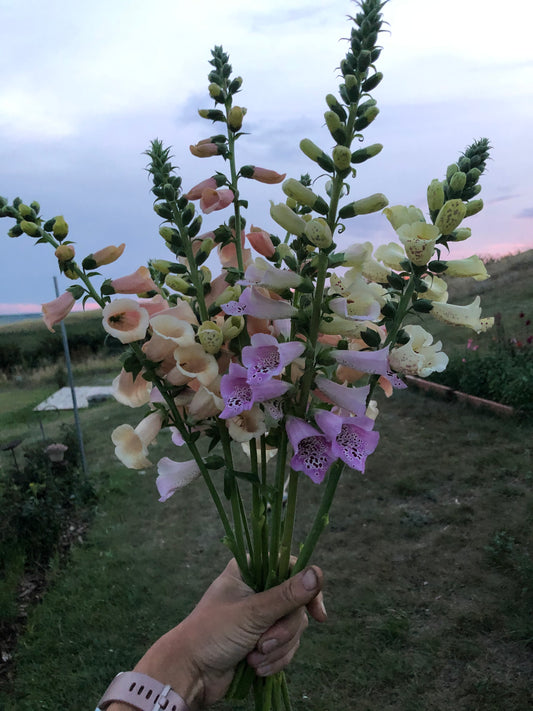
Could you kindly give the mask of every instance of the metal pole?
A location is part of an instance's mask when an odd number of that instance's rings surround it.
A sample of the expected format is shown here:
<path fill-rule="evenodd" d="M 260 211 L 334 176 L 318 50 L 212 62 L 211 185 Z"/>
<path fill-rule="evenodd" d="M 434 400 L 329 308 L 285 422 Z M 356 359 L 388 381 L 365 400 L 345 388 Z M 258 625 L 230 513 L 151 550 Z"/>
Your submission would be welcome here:
<path fill-rule="evenodd" d="M 77 433 L 83 473 L 86 479 L 88 478 L 88 472 L 84 449 L 82 432 L 79 417 L 75 390 L 69 350 L 66 328 L 63 319 L 60 323 L 66 365 L 73 406 L 75 425 Z M 56 297 L 59 297 L 59 293 L 57 277 L 53 276 Z"/>

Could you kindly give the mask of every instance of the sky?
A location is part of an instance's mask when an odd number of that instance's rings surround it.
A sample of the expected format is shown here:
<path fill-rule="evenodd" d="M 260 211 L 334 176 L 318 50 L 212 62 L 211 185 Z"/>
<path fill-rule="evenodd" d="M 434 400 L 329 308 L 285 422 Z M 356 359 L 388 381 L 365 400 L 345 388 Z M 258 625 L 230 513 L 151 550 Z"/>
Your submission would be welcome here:
<path fill-rule="evenodd" d="M 60 214 L 68 221 L 78 260 L 105 245 L 127 243 L 121 260 L 102 270 L 105 277 L 124 276 L 151 258 L 170 257 L 158 234 L 159 219 L 152 210 L 144 152 L 155 137 L 170 145 L 186 189 L 226 166 L 221 158 L 198 159 L 191 156 L 188 146 L 220 130 L 198 116 L 197 109 L 214 106 L 207 93 L 210 48 L 221 44 L 230 55 L 235 74 L 245 79 L 237 102 L 248 108 L 244 129 L 251 134 L 239 140 L 237 163 L 263 166 L 297 178 L 308 171 L 315 178 L 321 171 L 298 150 L 299 141 L 306 136 L 328 151 L 335 145 L 324 125 L 325 94 L 337 92 L 339 60 L 345 55 L 351 23 L 346 17 L 358 10 L 351 0 L 267 0 L 256 5 L 246 0 L 187 2 L 180 0 L 94 0 L 90 3 L 68 0 L 0 0 L 0 195 L 39 201 L 45 218 Z M 497 256 L 533 249 L 533 170 L 530 134 L 533 123 L 533 51 L 529 34 L 533 16 L 531 0 L 514 0 L 511 12 L 489 10 L 487 0 L 390 0 L 383 11 L 388 30 L 380 36 L 383 51 L 376 67 L 385 77 L 374 93 L 381 113 L 365 133 L 365 144 L 383 143 L 382 154 L 360 166 L 349 197 L 356 199 L 382 191 L 392 204 L 414 204 L 426 211 L 426 187 L 433 178 L 443 178 L 446 169 L 474 139 L 488 137 L 493 147 L 486 175 L 482 178 L 484 210 L 462 224 L 472 227 L 472 238 L 453 247 L 450 259 L 472 255 Z M 53 278 L 58 269 L 52 249 L 25 236 L 12 240 L 5 235 L 14 221 L 0 220 L 0 252 L 3 271 L 0 283 L 0 313 L 33 312 L 55 297 Z M 338 245 L 369 240 L 376 246 L 396 239 L 384 215 L 377 214 L 349 220 Z M 243 197 L 251 200 L 246 222 L 277 232 L 268 212 L 269 200 L 284 200 L 280 185 L 266 186 L 246 181 Z M 222 212 L 205 217 L 202 232 L 219 225 Z M 73 283 L 60 276 L 60 292 Z"/>

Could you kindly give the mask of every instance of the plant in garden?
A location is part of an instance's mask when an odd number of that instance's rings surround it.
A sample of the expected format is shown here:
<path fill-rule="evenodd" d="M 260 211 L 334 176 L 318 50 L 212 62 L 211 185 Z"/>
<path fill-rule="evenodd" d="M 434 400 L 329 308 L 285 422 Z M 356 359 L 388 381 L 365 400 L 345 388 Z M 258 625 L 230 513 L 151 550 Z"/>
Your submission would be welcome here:
<path fill-rule="evenodd" d="M 61 273 L 76 282 L 42 310 L 50 330 L 69 313 L 76 301 L 92 299 L 102 307 L 104 330 L 125 345 L 121 371 L 113 383 L 118 401 L 148 410 L 136 428 L 122 424 L 111 433 L 117 455 L 129 468 L 151 467 L 149 448 L 161 428 L 171 428 L 173 445 L 189 449 L 187 462 L 164 456 L 158 463 L 157 487 L 162 502 L 196 478 L 203 478 L 221 519 L 225 542 L 237 560 L 244 580 L 257 591 L 274 585 L 305 567 L 326 524 L 339 478 L 345 468 L 364 473 L 365 462 L 378 445 L 376 392 L 405 387 L 401 374 L 427 375 L 445 369 L 448 358 L 422 325 L 405 325 L 407 317 L 427 315 L 480 332 L 492 326 L 492 319 L 482 318 L 478 297 L 468 306 L 448 305 L 445 275 L 487 278 L 481 259 L 445 260 L 442 255 L 454 242 L 468 239 L 471 230 L 462 221 L 482 209 L 479 182 L 490 150 L 486 138 L 475 142 L 448 169 L 444 180 L 432 180 L 427 193 L 429 222 L 417 206 L 392 206 L 382 193 L 348 199 L 357 167 L 382 152 L 381 144 L 361 145 L 365 130 L 380 114 L 373 93 L 383 78 L 377 69 L 383 2 L 363 0 L 353 21 L 348 51 L 340 64 L 341 80 L 336 93 L 326 95 L 327 149 L 304 137 L 299 146 L 320 175 L 289 178 L 272 169 L 238 163 L 237 150 L 247 112 L 236 100 L 244 81 L 234 74 L 227 53 L 218 45 L 212 52 L 208 91 L 215 107 L 199 110 L 200 116 L 220 127 L 218 133 L 199 140 L 190 150 L 198 158 L 218 158 L 224 164 L 199 184 L 184 190 L 169 148 L 155 139 L 147 152 L 155 212 L 162 221 L 158 233 L 171 258 L 153 260 L 130 275 L 99 281 L 100 268 L 119 260 L 125 245 L 104 247 L 78 262 L 64 217 L 42 218 L 39 204 L 1 199 L 0 215 L 16 220 L 8 233 L 12 238 L 25 234 L 54 248 Z M 374 249 L 370 241 L 339 249 L 334 239 L 356 218 L 383 210 L 399 240 Z M 247 201 L 243 195 L 249 179 L 271 186 L 281 182 L 286 202 L 271 203 L 270 213 L 278 234 L 246 223 Z M 296 560 L 291 562 L 298 489 L 303 476 L 324 487 L 322 500 Z M 256 709 L 290 708 L 284 673 L 254 681 Z M 237 674 L 230 693 L 242 697 L 250 687 L 249 671 L 244 665 Z M 204 232 L 202 214 L 230 212 L 228 219 Z M 204 262 L 216 249 L 222 269 L 214 278 Z M 248 453 L 249 467 L 240 471 L 234 462 L 241 446 Z M 247 512 L 241 492 L 242 485 L 251 486 L 251 507 Z M 201 454 L 199 438 L 207 444 L 208 455 Z"/>

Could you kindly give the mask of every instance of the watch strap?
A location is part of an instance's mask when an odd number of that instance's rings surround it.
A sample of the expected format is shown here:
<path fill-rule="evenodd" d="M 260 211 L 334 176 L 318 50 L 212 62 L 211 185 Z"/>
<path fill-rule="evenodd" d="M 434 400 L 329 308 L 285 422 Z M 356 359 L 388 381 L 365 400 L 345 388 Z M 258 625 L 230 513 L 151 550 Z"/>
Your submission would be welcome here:
<path fill-rule="evenodd" d="M 190 711 L 188 706 L 181 696 L 170 687 L 146 675 L 136 672 L 131 671 L 120 673 L 114 678 L 98 704 L 99 711 L 104 711 L 113 702 L 124 702 L 141 711 Z"/>

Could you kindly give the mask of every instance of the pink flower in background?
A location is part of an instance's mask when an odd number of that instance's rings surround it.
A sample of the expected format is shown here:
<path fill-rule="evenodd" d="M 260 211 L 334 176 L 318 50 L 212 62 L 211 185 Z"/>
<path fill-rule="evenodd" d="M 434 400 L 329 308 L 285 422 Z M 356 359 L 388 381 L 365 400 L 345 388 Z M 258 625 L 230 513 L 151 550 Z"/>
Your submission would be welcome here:
<path fill-rule="evenodd" d="M 126 276 L 111 280 L 111 285 L 116 293 L 125 294 L 140 294 L 151 291 L 158 291 L 158 287 L 153 281 L 150 275 L 149 269 L 145 266 L 141 266 L 133 273 Z"/>
<path fill-rule="evenodd" d="M 71 311 L 76 301 L 72 294 L 68 290 L 60 296 L 53 300 L 42 305 L 43 320 L 48 329 L 52 332 L 54 332 L 53 326 L 62 321 Z"/>
<path fill-rule="evenodd" d="M 251 230 L 246 236 L 252 248 L 264 257 L 272 257 L 275 253 L 275 248 L 269 234 L 264 230 L 257 228 L 252 225 Z"/>
<path fill-rule="evenodd" d="M 202 191 L 200 202 L 200 208 L 205 215 L 225 208 L 233 202 L 234 198 L 234 193 L 229 189 L 217 189 L 207 188 Z"/>
<path fill-rule="evenodd" d="M 216 179 L 214 177 L 210 177 L 199 183 L 189 190 L 184 197 L 188 200 L 196 200 L 202 197 L 203 191 L 208 188 L 214 190 L 218 187 Z"/>
<path fill-rule="evenodd" d="M 290 465 L 295 471 L 303 472 L 315 483 L 321 483 L 331 465 L 336 459 L 331 450 L 331 444 L 327 437 L 302 419 L 294 417 L 287 417 L 286 429 L 288 437 L 294 452 Z"/>
<path fill-rule="evenodd" d="M 248 287 L 242 293 L 238 301 L 233 301 L 222 305 L 222 310 L 229 315 L 248 315 L 255 316 L 259 318 L 276 319 L 282 319 L 289 318 L 295 315 L 298 311 L 290 303 L 280 299 L 273 299 L 263 294 L 255 287 Z"/>
<path fill-rule="evenodd" d="M 325 410 L 321 410 L 315 414 L 315 420 L 330 441 L 333 455 L 343 461 L 351 468 L 364 473 L 366 458 L 376 449 L 379 439 L 379 433 L 372 430 L 374 423 L 372 419 L 365 417 L 342 417 Z"/>
<path fill-rule="evenodd" d="M 282 182 L 285 178 L 287 174 L 280 174 L 272 170 L 254 166 L 253 171 L 251 178 L 259 182 L 267 184 L 276 184 Z"/>

